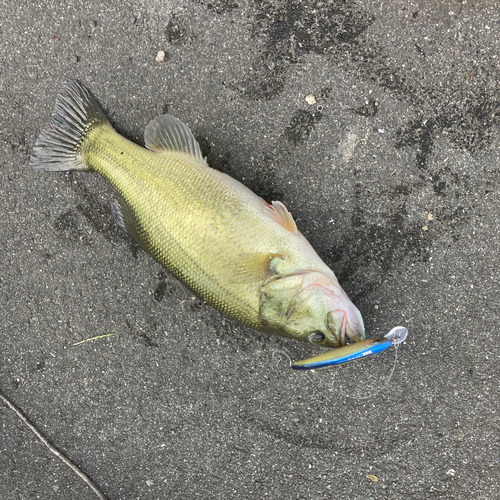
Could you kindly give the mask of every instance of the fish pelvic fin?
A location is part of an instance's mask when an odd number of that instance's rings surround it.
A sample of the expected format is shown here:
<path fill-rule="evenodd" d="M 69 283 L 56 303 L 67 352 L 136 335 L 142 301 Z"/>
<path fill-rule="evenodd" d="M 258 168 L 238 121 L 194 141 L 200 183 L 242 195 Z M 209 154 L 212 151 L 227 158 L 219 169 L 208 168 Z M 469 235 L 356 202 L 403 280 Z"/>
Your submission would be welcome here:
<path fill-rule="evenodd" d="M 91 130 L 102 125 L 111 126 L 102 108 L 86 87 L 79 82 L 75 80 L 66 82 L 57 97 L 55 107 L 50 124 L 42 131 L 35 144 L 30 159 L 30 167 L 35 170 L 50 171 L 90 170 L 83 160 L 81 153 L 81 146 Z"/>
<path fill-rule="evenodd" d="M 140 225 L 137 220 L 136 217 L 131 208 L 121 196 L 117 195 L 117 198 L 111 202 L 111 212 L 117 224 L 130 234 L 140 247 L 148 254 L 152 255 L 152 249 L 146 236 L 142 230 Z"/>
<path fill-rule="evenodd" d="M 206 163 L 198 143 L 191 131 L 185 124 L 178 119 L 170 115 L 161 115 L 152 120 L 147 126 L 145 132 L 145 146 L 149 149 L 156 152 L 168 151 L 181 152 L 195 157 L 202 162 Z"/>

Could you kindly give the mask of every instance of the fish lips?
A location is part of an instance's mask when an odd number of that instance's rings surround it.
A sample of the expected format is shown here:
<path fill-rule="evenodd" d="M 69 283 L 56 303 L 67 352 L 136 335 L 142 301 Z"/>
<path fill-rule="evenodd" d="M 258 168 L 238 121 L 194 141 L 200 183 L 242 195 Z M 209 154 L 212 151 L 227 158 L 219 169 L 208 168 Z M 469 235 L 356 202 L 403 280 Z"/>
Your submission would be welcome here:
<path fill-rule="evenodd" d="M 365 338 L 363 321 L 359 312 L 355 306 L 351 306 L 355 309 L 350 315 L 347 311 L 340 309 L 328 312 L 326 318 L 326 325 L 331 334 L 338 339 L 339 346 L 344 346 L 351 342 L 359 342 Z"/>

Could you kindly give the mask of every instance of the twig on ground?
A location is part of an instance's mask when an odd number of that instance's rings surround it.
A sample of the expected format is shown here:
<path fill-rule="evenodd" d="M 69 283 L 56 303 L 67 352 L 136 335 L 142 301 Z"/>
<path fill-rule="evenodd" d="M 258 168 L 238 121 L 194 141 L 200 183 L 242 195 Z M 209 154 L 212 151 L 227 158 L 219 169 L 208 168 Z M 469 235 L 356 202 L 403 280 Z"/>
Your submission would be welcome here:
<path fill-rule="evenodd" d="M 97 336 L 90 338 L 82 340 L 73 344 L 75 346 L 86 342 L 95 340 L 111 336 L 116 335 L 113 333 L 109 334 L 108 334 Z"/>
<path fill-rule="evenodd" d="M 0 400 L 2 401 L 15 412 L 18 416 L 35 434 L 48 448 L 53 453 L 71 468 L 75 473 L 79 475 L 96 494 L 100 500 L 106 500 L 106 498 L 86 475 L 81 471 L 66 457 L 55 448 L 49 442 L 29 421 L 19 409 L 0 393 Z"/>

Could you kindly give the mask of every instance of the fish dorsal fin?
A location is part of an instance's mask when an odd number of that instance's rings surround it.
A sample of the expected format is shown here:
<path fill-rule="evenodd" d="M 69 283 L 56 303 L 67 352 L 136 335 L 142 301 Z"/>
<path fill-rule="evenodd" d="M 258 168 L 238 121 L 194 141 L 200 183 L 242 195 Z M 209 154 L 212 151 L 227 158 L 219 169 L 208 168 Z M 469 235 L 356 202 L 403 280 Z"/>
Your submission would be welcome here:
<path fill-rule="evenodd" d="M 181 152 L 195 157 L 204 163 L 206 163 L 201 151 L 198 143 L 190 130 L 186 125 L 176 118 L 170 115 L 161 115 L 152 120 L 147 126 L 145 130 L 145 144 L 147 148 L 156 152 L 169 151 Z"/>
<path fill-rule="evenodd" d="M 111 203 L 111 210 L 113 217 L 118 225 L 127 231 L 137 243 L 146 253 L 151 254 L 151 249 L 149 243 L 143 235 L 136 218 L 130 207 L 122 197 L 118 195 Z"/>
<path fill-rule="evenodd" d="M 269 205 L 271 218 L 280 224 L 292 233 L 297 232 L 297 227 L 295 222 L 291 214 L 287 209 L 284 204 L 278 201 L 273 201 L 270 207 Z"/>

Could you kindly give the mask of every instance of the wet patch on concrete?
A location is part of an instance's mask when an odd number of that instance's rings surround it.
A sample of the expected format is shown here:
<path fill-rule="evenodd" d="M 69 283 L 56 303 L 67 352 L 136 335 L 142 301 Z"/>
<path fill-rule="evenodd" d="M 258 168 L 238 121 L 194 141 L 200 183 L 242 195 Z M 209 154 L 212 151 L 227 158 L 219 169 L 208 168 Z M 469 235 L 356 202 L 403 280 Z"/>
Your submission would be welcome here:
<path fill-rule="evenodd" d="M 57 217 L 54 223 L 54 227 L 57 232 L 59 237 L 64 240 L 69 241 L 76 241 L 78 238 L 78 222 L 77 217 L 74 211 L 70 210 Z"/>
<path fill-rule="evenodd" d="M 375 206 L 381 194 L 374 195 L 361 184 L 357 183 L 354 187 L 353 206 L 349 229 L 344 235 L 340 244 L 333 247 L 330 253 L 331 263 L 341 283 L 363 282 L 363 295 L 368 293 L 379 285 L 388 272 L 397 268 L 401 265 L 414 261 L 428 262 L 429 256 L 430 233 L 423 230 L 423 222 L 408 220 L 407 200 L 412 190 L 412 186 L 402 185 L 397 185 L 382 194 L 383 199 L 388 198 L 392 200 L 392 204 L 386 204 L 378 215 L 383 224 L 371 221 L 367 206 Z"/>
<path fill-rule="evenodd" d="M 167 284 L 165 275 L 161 270 L 157 275 L 159 281 L 154 291 L 153 295 L 154 299 L 158 302 L 162 301 L 165 296 L 167 292 Z"/>
<path fill-rule="evenodd" d="M 155 340 L 155 336 L 154 332 L 156 331 L 157 327 L 156 323 L 150 319 L 148 323 L 150 328 L 148 328 L 148 333 L 141 330 L 138 330 L 133 326 L 131 321 L 127 318 L 124 319 L 132 335 L 140 340 L 148 347 L 158 348 L 159 346 L 158 342 Z"/>
<path fill-rule="evenodd" d="M 434 141 L 439 134 L 444 135 L 460 148 L 473 154 L 492 146 L 492 127 L 498 124 L 498 116 L 500 112 L 500 104 L 494 98 L 471 96 L 466 102 L 465 108 L 459 111 L 451 109 L 447 112 L 431 118 L 421 118 L 408 122 L 406 126 L 398 130 L 396 134 L 396 148 L 408 146 L 416 147 L 416 166 L 421 170 L 426 170 L 429 156 L 433 151 Z"/>
<path fill-rule="evenodd" d="M 302 56 L 311 53 L 327 55 L 341 46 L 352 44 L 365 31 L 372 21 L 371 17 L 355 6 L 354 2 L 337 0 L 328 2 L 316 1 L 302 3 L 295 0 L 287 0 L 278 4 L 263 0 L 254 0 L 253 4 L 256 9 L 252 31 L 255 38 L 264 43 L 265 50 L 254 61 L 251 76 L 240 84 L 236 85 L 245 96 L 251 99 L 271 100 L 283 91 L 288 65 L 297 63 Z"/>
<path fill-rule="evenodd" d="M 376 115 L 378 111 L 378 102 L 373 99 L 369 99 L 366 103 L 355 108 L 352 111 L 356 114 L 360 116 L 367 117 L 372 117 Z"/>
<path fill-rule="evenodd" d="M 165 31 L 165 35 L 168 42 L 173 45 L 180 46 L 184 45 L 189 42 L 192 37 L 189 27 L 189 23 L 185 21 L 180 17 L 174 14 L 171 18 L 166 27 Z"/>
<path fill-rule="evenodd" d="M 285 130 L 285 136 L 288 142 L 296 146 L 306 141 L 310 136 L 316 124 L 322 119 L 323 115 L 319 112 L 311 112 L 299 109 L 295 112 Z"/>
<path fill-rule="evenodd" d="M 500 73 L 497 67 L 481 68 L 481 74 L 474 68 L 462 75 L 463 82 L 458 81 L 439 89 L 410 84 L 403 70 L 386 62 L 386 57 L 382 48 L 366 37 L 365 31 L 374 23 L 374 17 L 350 1 L 314 2 L 305 3 L 289 0 L 276 4 L 272 2 L 257 0 L 253 2 L 256 10 L 252 30 L 253 35 L 265 48 L 254 60 L 250 77 L 243 82 L 232 86 L 249 99 L 271 100 L 278 96 L 284 88 L 288 68 L 299 61 L 302 56 L 312 53 L 327 56 L 342 63 L 347 71 L 354 71 L 367 81 L 371 81 L 397 97 L 409 103 L 421 116 L 412 120 L 396 134 L 396 147 L 417 147 L 415 163 L 419 169 L 424 168 L 432 151 L 432 143 L 438 135 L 444 134 L 457 146 L 472 153 L 491 147 L 491 128 L 499 123 L 500 105 L 488 81 L 497 80 Z M 378 103 L 371 99 L 368 103 L 352 109 L 356 114 L 367 117 L 376 116 Z M 415 50 L 424 58 L 426 52 L 418 45 Z M 416 10 L 413 14 L 415 20 L 419 14 Z M 470 85 L 475 79 L 480 85 Z M 441 111 L 437 114 L 433 113 L 435 108 Z M 329 88 L 325 88 L 325 93 L 327 98 Z"/>
<path fill-rule="evenodd" d="M 194 0 L 195 2 L 205 6 L 209 9 L 219 14 L 223 14 L 231 12 L 239 7 L 237 3 L 232 0 Z"/>

